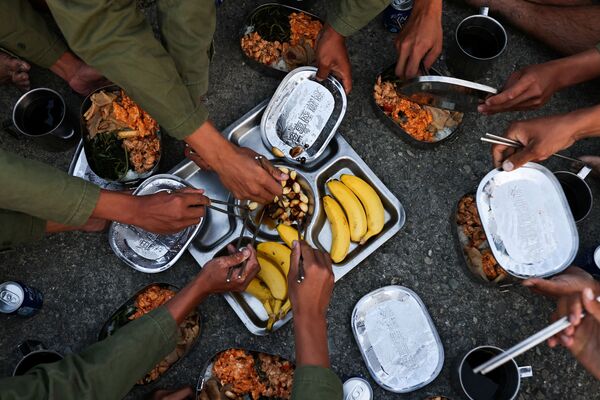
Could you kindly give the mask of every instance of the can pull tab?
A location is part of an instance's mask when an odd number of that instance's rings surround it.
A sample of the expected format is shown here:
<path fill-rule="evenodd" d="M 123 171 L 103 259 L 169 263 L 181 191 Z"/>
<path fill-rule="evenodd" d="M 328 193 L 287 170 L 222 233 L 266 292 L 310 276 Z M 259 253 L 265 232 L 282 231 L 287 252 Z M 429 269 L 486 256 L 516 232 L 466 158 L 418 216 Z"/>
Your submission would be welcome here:
<path fill-rule="evenodd" d="M 588 175 L 592 170 L 589 166 L 586 165 L 585 164 L 577 174 L 578 177 L 585 180 Z"/>
<path fill-rule="evenodd" d="M 487 16 L 489 15 L 489 7 L 481 7 L 480 10 L 480 15 Z"/>
<path fill-rule="evenodd" d="M 355 400 L 360 399 L 362 395 L 365 391 L 366 390 L 364 386 L 355 386 L 351 392 L 347 394 L 347 395 L 344 400 Z"/>
<path fill-rule="evenodd" d="M 528 378 L 533 377 L 533 370 L 531 366 L 523 366 L 518 368 L 520 378 Z"/>

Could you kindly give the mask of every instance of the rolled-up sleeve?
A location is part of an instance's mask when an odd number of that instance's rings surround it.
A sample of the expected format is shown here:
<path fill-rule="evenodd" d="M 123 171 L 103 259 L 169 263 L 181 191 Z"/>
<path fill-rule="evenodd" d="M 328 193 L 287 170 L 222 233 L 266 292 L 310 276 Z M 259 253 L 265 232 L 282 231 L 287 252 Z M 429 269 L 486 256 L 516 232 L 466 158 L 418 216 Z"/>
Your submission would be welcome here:
<path fill-rule="evenodd" d="M 331 369 L 315 366 L 300 366 L 295 371 L 294 376 L 292 394 L 292 400 L 341 400 L 343 395 L 342 383 L 336 374 Z"/>
<path fill-rule="evenodd" d="M 63 400 L 88 399 L 122 399 L 133 385 L 176 347 L 178 332 L 176 322 L 165 307 L 161 307 L 138 319 L 127 324 L 113 335 L 87 348 L 79 353 L 67 355 L 62 361 L 35 367 L 22 376 L 0 379 L 0 400 L 59 399 Z"/>
<path fill-rule="evenodd" d="M 46 221 L 29 215 L 17 212 L 0 209 L 0 252 L 6 250 L 10 249 L 19 244 L 25 243 L 41 239 L 45 234 Z"/>
<path fill-rule="evenodd" d="M 135 8 L 135 1 L 65 0 L 47 0 L 48 4 L 69 45 L 80 58 L 98 70 L 114 83 L 125 89 L 130 96 L 157 121 L 168 134 L 178 139 L 183 139 L 192 133 L 208 119 L 208 111 L 203 104 L 196 105 L 177 71 L 174 61 L 159 41 L 154 37 L 151 27 L 141 12 Z"/>
<path fill-rule="evenodd" d="M 0 149 L 0 186 L 4 192 L 0 196 L 0 209 L 15 211 L 33 216 L 43 220 L 51 220 L 65 225 L 78 226 L 85 224 L 91 215 L 97 203 L 100 193 L 99 187 L 80 178 L 71 176 L 64 172 L 40 162 L 23 158 Z"/>
<path fill-rule="evenodd" d="M 329 2 L 327 13 L 327 21 L 335 31 L 344 36 L 350 36 L 358 31 L 366 25 L 390 4 L 390 0 L 334 0 Z"/>

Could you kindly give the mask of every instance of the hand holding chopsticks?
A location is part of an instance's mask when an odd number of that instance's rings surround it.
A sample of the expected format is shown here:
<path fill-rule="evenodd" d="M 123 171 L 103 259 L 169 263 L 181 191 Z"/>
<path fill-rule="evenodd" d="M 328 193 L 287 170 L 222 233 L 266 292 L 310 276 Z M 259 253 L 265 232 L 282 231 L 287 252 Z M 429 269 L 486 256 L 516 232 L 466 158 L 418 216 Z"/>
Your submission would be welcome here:
<path fill-rule="evenodd" d="M 500 136 L 494 135 L 486 132 L 485 137 L 480 138 L 481 141 L 485 142 L 514 148 L 523 149 L 525 146 L 521 143 L 515 140 L 514 140 Z M 583 161 L 573 158 L 557 153 L 553 153 L 549 156 L 554 156 L 574 162 L 578 163 L 585 164 Z"/>
<path fill-rule="evenodd" d="M 582 294 L 577 294 L 561 299 L 561 302 L 570 302 L 569 309 L 571 316 L 565 316 L 514 346 L 477 367 L 472 371 L 475 373 L 487 374 L 530 349 L 564 331 L 571 326 L 575 327 L 571 333 L 573 335 L 578 326 L 584 323 L 593 324 L 600 328 L 600 296 L 595 298 L 591 289 L 585 289 Z M 600 345 L 600 338 L 579 338 L 580 341 L 595 340 Z M 572 347 L 565 340 L 569 339 L 567 335 L 561 335 L 563 343 L 568 347 Z M 581 309 L 585 308 L 588 312 L 593 311 L 593 315 L 586 317 L 586 313 Z M 600 359 L 600 354 L 590 354 L 589 356 Z M 587 331 L 595 332 L 597 330 L 589 329 Z M 595 350 L 600 353 L 600 347 Z M 582 321 L 585 317 L 587 321 Z"/>

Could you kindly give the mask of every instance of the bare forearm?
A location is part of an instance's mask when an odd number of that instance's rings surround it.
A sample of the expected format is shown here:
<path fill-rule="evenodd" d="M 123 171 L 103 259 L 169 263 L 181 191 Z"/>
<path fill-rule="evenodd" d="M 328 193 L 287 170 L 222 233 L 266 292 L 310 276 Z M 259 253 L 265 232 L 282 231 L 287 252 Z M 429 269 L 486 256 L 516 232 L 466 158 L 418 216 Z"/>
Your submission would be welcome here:
<path fill-rule="evenodd" d="M 551 61 L 547 64 L 553 66 L 555 70 L 555 75 L 557 82 L 558 90 L 560 90 L 573 85 L 591 80 L 600 76 L 600 52 L 595 48 L 567 57 Z"/>
<path fill-rule="evenodd" d="M 330 367 L 329 355 L 327 339 L 327 325 L 324 317 L 319 318 L 315 318 L 300 316 L 294 316 L 294 326 L 296 353 L 296 365 L 301 366 L 305 365 L 318 366 L 326 368 Z"/>
<path fill-rule="evenodd" d="M 232 148 L 232 144 L 226 139 L 220 133 L 210 121 L 206 121 L 192 134 L 185 138 L 186 143 L 191 146 L 193 150 L 197 153 L 213 168 L 214 168 L 224 162 L 227 162 L 229 152 Z"/>
<path fill-rule="evenodd" d="M 594 137 L 600 137 L 600 105 L 582 109 L 581 109 L 568 114 L 569 117 L 572 117 L 575 128 L 574 134 L 575 140 Z"/>
<path fill-rule="evenodd" d="M 442 0 L 418 0 L 414 2 L 413 9 L 410 14 L 420 14 L 422 13 L 430 17 L 435 18 L 441 20 L 442 12 Z"/>
<path fill-rule="evenodd" d="M 124 193 L 105 190 L 102 190 L 94 211 L 92 213 L 91 217 L 129 224 L 134 222 L 133 216 L 136 214 L 136 199 L 131 195 Z"/>
<path fill-rule="evenodd" d="M 168 310 L 177 323 L 178 325 L 183 322 L 187 315 L 210 294 L 210 290 L 207 286 L 205 281 L 200 274 L 191 282 L 187 285 L 172 299 L 165 305 Z"/>

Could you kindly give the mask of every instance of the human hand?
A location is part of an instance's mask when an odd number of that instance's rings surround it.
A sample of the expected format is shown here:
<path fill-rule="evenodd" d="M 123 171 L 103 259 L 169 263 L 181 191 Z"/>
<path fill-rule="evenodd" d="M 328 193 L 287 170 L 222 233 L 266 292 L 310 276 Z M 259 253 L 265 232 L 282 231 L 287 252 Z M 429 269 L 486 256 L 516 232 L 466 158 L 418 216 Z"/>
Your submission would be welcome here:
<path fill-rule="evenodd" d="M 256 159 L 261 155 L 248 148 L 233 146 L 233 151 L 230 155 L 227 162 L 212 166 L 218 174 L 221 181 L 237 199 L 244 200 L 248 199 L 265 204 L 271 203 L 275 196 L 282 196 L 282 188 L 280 181 L 288 179 L 288 176 L 270 163 L 266 158 Z"/>
<path fill-rule="evenodd" d="M 189 226 L 198 224 L 200 219 L 205 215 L 205 205 L 211 204 L 209 199 L 203 195 L 204 190 L 200 189 L 185 188 L 185 189 L 174 191 L 169 193 L 165 192 L 159 192 L 154 194 L 142 196 L 130 196 L 133 202 L 133 206 L 131 210 L 131 216 L 128 223 L 134 225 L 151 232 L 162 234 L 167 234 L 179 232 Z"/>
<path fill-rule="evenodd" d="M 530 278 L 523 281 L 522 284 L 527 287 L 535 293 L 547 296 L 553 298 L 557 298 L 574 294 L 580 292 L 587 287 L 595 288 L 600 293 L 600 285 L 590 274 L 578 267 L 572 266 L 559 275 L 553 277 L 549 279 L 535 278 Z"/>
<path fill-rule="evenodd" d="M 293 313 L 295 318 L 306 316 L 310 319 L 317 318 L 325 318 L 327 310 L 334 286 L 334 275 L 332 269 L 332 263 L 329 254 L 319 250 L 311 248 L 305 241 L 295 241 L 292 249 L 290 269 L 288 276 L 288 294 L 292 304 Z M 300 255 L 302 255 L 305 279 L 299 284 L 297 281 Z"/>
<path fill-rule="evenodd" d="M 212 169 L 208 163 L 188 145 L 186 144 L 185 148 L 184 149 L 184 156 L 195 163 L 196 164 L 203 170 L 208 171 L 212 171 Z"/>
<path fill-rule="evenodd" d="M 572 114 L 558 115 L 513 122 L 509 127 L 504 136 L 509 139 L 520 142 L 525 147 L 515 148 L 497 144 L 492 145 L 492 153 L 495 166 L 501 167 L 506 171 L 511 171 L 522 166 L 527 162 L 545 160 L 554 153 L 567 148 L 574 144 L 577 138 L 576 117 Z"/>
<path fill-rule="evenodd" d="M 318 36 L 315 52 L 316 64 L 318 68 L 317 75 L 317 79 L 323 80 L 327 78 L 330 73 L 337 77 L 341 82 L 347 95 L 352 91 L 352 74 L 351 67 L 345 42 L 345 37 L 334 30 L 329 24 L 325 24 Z"/>
<path fill-rule="evenodd" d="M 255 276 L 260 268 L 257 259 L 255 250 L 252 246 L 248 245 L 240 250 L 237 250 L 234 245 L 229 245 L 227 249 L 230 255 L 216 258 L 210 261 L 203 267 L 198 279 L 202 280 L 209 293 L 239 292 L 244 291 L 250 282 Z M 246 264 L 243 272 L 240 277 L 237 271 L 231 275 L 230 282 L 227 282 L 227 276 L 230 268 L 240 267 L 245 260 Z"/>
<path fill-rule="evenodd" d="M 396 75 L 402 79 L 408 79 L 416 77 L 419 72 L 421 63 L 427 71 L 433 64 L 442 52 L 443 34 L 441 18 L 442 12 L 442 4 L 441 0 L 432 0 L 428 1 L 416 1 L 407 23 L 395 39 L 395 46 L 398 53 L 398 58 L 395 71 Z"/>
<path fill-rule="evenodd" d="M 548 340 L 548 345 L 553 348 L 560 344 L 570 350 L 573 356 L 592 374 L 598 379 L 600 379 L 600 297 L 596 298 L 598 292 L 594 293 L 592 289 L 588 287 L 577 293 L 562 297 L 557 304 L 557 309 L 551 319 L 555 321 L 564 316 L 568 315 L 572 325 Z M 582 316 L 584 310 L 587 314 L 584 319 Z"/>
<path fill-rule="evenodd" d="M 547 103 L 554 93 L 559 90 L 557 75 L 561 72 L 554 61 L 542 64 L 532 65 L 512 73 L 505 84 L 502 92 L 487 99 L 484 104 L 478 105 L 478 111 L 486 115 L 491 114 L 508 111 L 527 110 L 538 108 Z"/>

